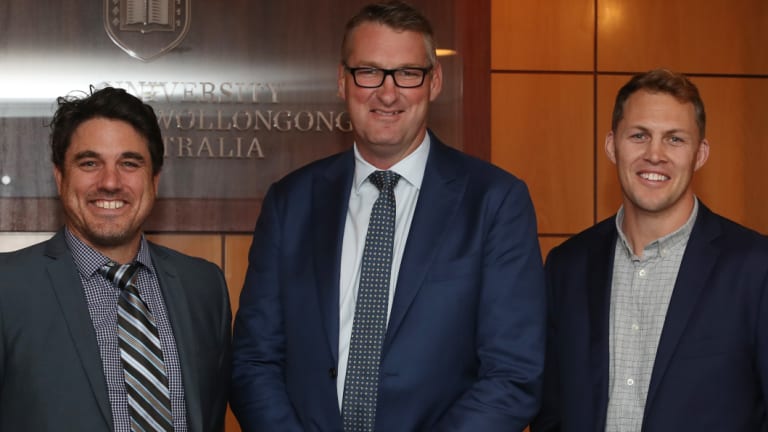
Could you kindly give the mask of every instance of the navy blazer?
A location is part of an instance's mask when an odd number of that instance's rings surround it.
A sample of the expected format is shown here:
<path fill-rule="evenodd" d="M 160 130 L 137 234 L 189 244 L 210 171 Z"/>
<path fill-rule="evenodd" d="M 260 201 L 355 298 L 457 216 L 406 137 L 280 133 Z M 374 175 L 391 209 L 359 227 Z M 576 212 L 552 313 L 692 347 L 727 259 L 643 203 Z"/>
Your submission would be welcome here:
<path fill-rule="evenodd" d="M 113 421 L 99 349 L 80 277 L 62 230 L 49 240 L 19 251 L 0 255 L 0 431 L 113 431 Z M 189 431 L 206 432 L 223 430 L 230 372 L 230 335 L 231 315 L 227 289 L 222 273 L 214 264 L 150 243 L 149 248 L 176 341 L 185 393 Z"/>
<path fill-rule="evenodd" d="M 685 251 L 668 309 L 653 368 L 644 414 L 642 430 L 647 432 L 712 431 L 766 431 L 768 427 L 766 396 L 768 392 L 768 239 L 711 212 L 701 204 L 698 215 Z M 533 432 L 555 430 L 581 432 L 605 431 L 608 398 L 609 348 L 609 312 L 614 254 L 618 234 L 612 217 L 576 236 L 553 250 L 547 258 L 546 269 L 550 308 L 550 323 L 545 382 L 544 407 L 531 428 Z"/>
<path fill-rule="evenodd" d="M 426 169 L 400 269 L 382 355 L 376 431 L 399 432 L 435 430 L 485 432 L 522 430 L 538 410 L 545 343 L 545 290 L 533 208 L 525 184 L 504 171 L 446 146 L 433 137 Z M 235 323 L 232 407 L 245 431 L 342 431 L 342 422 L 337 401 L 336 372 L 338 360 L 340 266 L 343 234 L 355 164 L 352 150 L 314 163 L 287 176 L 269 189 L 255 230 L 247 275 Z"/>

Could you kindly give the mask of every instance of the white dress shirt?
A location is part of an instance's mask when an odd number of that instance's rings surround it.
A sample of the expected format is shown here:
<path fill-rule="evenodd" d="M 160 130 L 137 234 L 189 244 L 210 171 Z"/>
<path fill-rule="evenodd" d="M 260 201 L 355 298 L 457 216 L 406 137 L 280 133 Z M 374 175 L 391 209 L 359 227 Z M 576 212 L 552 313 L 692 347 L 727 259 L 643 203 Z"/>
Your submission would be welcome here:
<path fill-rule="evenodd" d="M 372 207 L 379 194 L 379 190 L 368 180 L 368 176 L 378 169 L 363 159 L 355 145 L 355 171 L 345 224 L 342 248 L 340 275 L 340 286 L 339 359 L 337 381 L 337 392 L 339 408 L 341 410 L 344 386 L 349 355 L 349 349 L 361 270 L 363 250 Z M 391 311 L 400 266 L 423 178 L 430 147 L 430 135 L 426 134 L 424 139 L 415 151 L 389 169 L 402 176 L 395 187 L 396 217 L 387 319 Z"/>

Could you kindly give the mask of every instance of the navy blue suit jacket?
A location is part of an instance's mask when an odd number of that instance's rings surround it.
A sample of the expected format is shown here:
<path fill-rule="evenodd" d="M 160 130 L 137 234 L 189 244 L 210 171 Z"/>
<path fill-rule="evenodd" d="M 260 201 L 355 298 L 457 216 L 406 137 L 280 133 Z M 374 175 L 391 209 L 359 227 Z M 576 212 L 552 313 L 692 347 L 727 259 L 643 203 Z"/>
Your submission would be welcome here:
<path fill-rule="evenodd" d="M 376 430 L 389 432 L 425 431 L 430 430 L 486 432 L 522 430 L 538 410 L 545 343 L 545 290 L 533 208 L 525 184 L 506 172 L 445 146 L 433 136 L 423 181 L 403 257 L 382 354 Z M 342 431 L 342 423 L 337 400 L 336 373 L 338 358 L 340 265 L 343 233 L 355 163 L 352 150 L 314 163 L 275 183 L 268 192 L 255 230 L 247 275 L 235 324 L 232 407 L 245 431 Z"/>
<path fill-rule="evenodd" d="M 766 396 L 768 392 L 768 239 L 717 215 L 701 205 L 686 248 L 670 302 L 656 355 L 644 413 L 643 431 L 767 431 Z M 546 270 L 550 309 L 550 329 L 545 378 L 544 408 L 532 426 L 533 432 L 554 430 L 588 432 L 605 430 L 608 399 L 609 363 L 609 310 L 613 263 L 617 232 L 613 217 L 574 237 L 552 251 L 547 259 Z"/>

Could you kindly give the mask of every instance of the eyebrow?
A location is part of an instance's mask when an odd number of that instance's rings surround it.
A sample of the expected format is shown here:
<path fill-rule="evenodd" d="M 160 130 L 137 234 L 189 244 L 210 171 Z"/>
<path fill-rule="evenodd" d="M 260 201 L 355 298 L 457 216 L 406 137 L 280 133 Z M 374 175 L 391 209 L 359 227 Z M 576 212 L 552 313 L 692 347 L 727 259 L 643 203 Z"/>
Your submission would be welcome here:
<path fill-rule="evenodd" d="M 665 130 L 662 131 L 662 134 L 666 135 L 671 134 L 691 134 L 691 132 L 684 130 L 686 129 L 676 128 L 675 129 Z M 651 132 L 651 129 L 641 125 L 635 125 L 628 128 L 630 130 L 638 130 L 642 132 L 649 133 Z"/>
<path fill-rule="evenodd" d="M 144 156 L 142 154 L 135 152 L 123 152 L 121 155 L 122 158 L 134 159 L 140 161 L 144 162 L 145 160 Z"/>
<path fill-rule="evenodd" d="M 74 160 L 76 161 L 88 158 L 95 158 L 99 156 L 96 152 L 90 150 L 86 150 L 78 153 L 74 155 Z"/>
<path fill-rule="evenodd" d="M 99 158 L 100 154 L 92 150 L 84 150 L 74 155 L 74 160 L 77 161 L 84 159 L 91 158 Z M 119 157 L 126 159 L 131 159 L 143 162 L 145 161 L 145 157 L 141 154 L 136 152 L 128 151 L 122 153 Z"/>
<path fill-rule="evenodd" d="M 683 129 L 672 129 L 667 131 L 663 132 L 666 134 L 690 134 L 692 133 Z"/>
<path fill-rule="evenodd" d="M 422 69 L 430 66 L 425 66 L 414 63 L 408 63 L 396 67 L 390 68 L 385 67 L 377 62 L 361 62 L 357 68 L 368 68 L 389 70 L 404 69 Z"/>

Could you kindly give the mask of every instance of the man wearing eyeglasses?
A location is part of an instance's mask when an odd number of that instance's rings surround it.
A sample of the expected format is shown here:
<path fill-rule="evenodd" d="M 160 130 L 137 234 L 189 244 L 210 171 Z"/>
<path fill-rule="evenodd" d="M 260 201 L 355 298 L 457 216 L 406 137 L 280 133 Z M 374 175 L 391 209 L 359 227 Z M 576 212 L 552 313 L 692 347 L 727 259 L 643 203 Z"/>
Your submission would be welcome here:
<path fill-rule="evenodd" d="M 244 431 L 522 431 L 538 409 L 544 348 L 545 316 L 544 287 L 534 212 L 526 186 L 510 174 L 446 146 L 426 128 L 429 105 L 440 93 L 443 78 L 428 20 L 402 1 L 365 6 L 346 26 L 338 77 L 339 96 L 345 100 L 354 129 L 354 149 L 303 167 L 273 185 L 265 198 L 249 255 L 249 265 L 235 326 L 232 406 Z"/>

